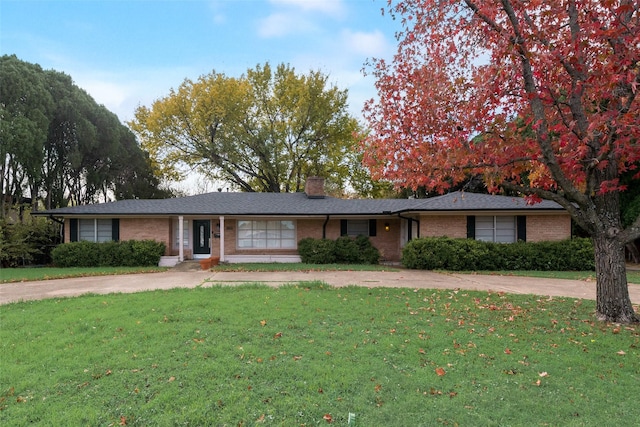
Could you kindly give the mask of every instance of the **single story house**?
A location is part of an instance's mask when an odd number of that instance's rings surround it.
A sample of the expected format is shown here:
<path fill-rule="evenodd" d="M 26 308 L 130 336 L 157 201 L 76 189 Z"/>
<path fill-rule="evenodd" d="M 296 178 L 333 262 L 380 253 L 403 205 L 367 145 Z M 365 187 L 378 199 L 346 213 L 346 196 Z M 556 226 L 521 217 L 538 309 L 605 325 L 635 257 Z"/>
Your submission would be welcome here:
<path fill-rule="evenodd" d="M 297 250 L 298 241 L 306 237 L 335 239 L 343 235 L 367 235 L 380 251 L 384 261 L 393 262 L 400 260 L 402 249 L 411 238 L 444 236 L 501 242 L 562 240 L 571 237 L 571 220 L 569 214 L 559 205 L 548 200 L 530 206 L 523 198 L 458 192 L 427 199 L 340 199 L 325 195 L 323 178 L 313 177 L 306 182 L 305 193 L 251 193 L 217 192 L 178 198 L 155 200 L 129 200 L 40 211 L 35 214 L 64 220 L 64 241 L 157 240 L 167 244 L 164 262 L 173 263 L 184 260 L 218 256 L 222 262 L 294 262 L 300 260 Z"/>

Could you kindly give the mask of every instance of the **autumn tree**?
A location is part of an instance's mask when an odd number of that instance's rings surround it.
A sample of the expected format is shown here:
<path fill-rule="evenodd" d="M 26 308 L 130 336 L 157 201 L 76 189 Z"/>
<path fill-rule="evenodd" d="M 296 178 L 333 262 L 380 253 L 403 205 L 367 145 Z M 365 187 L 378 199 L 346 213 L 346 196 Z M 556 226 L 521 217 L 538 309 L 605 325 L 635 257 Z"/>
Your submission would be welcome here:
<path fill-rule="evenodd" d="M 369 102 L 364 109 L 371 130 L 364 143 L 365 161 L 375 176 L 414 187 L 423 186 L 443 192 L 469 174 L 481 174 L 492 192 L 500 188 L 521 193 L 532 203 L 545 198 L 557 202 L 570 213 L 574 221 L 592 237 L 595 249 L 597 285 L 597 317 L 612 322 L 637 322 L 628 292 L 623 246 L 640 237 L 640 217 L 636 216 L 625 228 L 621 220 L 620 195 L 631 185 L 638 185 L 640 119 L 637 90 L 640 85 L 640 14 L 638 2 L 629 0 L 405 0 L 389 7 L 389 13 L 402 21 L 403 29 L 398 35 L 398 50 L 392 61 L 375 60 L 369 70 L 375 77 L 380 102 Z M 619 178 L 631 171 L 633 177 L 625 186 Z"/>
<path fill-rule="evenodd" d="M 326 76 L 316 70 L 300 76 L 291 66 L 280 65 L 273 69 L 268 63 L 249 70 L 239 78 L 230 77 L 214 71 L 194 81 L 187 79 L 175 90 L 153 103 L 151 107 L 139 107 L 129 125 L 149 152 L 163 178 L 181 178 L 180 166 L 194 168 L 209 178 L 229 182 L 243 191 L 276 192 L 302 191 L 306 176 L 319 175 L 327 177 L 327 184 L 338 189 L 344 187 L 349 175 L 349 161 L 355 157 L 350 155 L 356 145 L 353 134 L 357 129 L 357 121 L 348 114 L 347 92 L 329 84 Z"/>

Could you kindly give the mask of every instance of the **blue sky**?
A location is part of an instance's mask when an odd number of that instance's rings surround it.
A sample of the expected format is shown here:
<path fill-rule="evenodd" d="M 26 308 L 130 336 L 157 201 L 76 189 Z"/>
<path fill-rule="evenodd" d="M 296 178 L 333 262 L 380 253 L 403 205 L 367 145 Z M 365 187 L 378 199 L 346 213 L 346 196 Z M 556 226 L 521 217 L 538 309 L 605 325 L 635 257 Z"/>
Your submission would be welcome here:
<path fill-rule="evenodd" d="M 373 77 L 364 77 L 361 70 L 368 57 L 389 58 L 394 54 L 396 44 L 394 36 L 400 24 L 381 12 L 388 0 L 78 0 L 72 1 L 0 0 L 0 53 L 15 54 L 19 59 L 69 74 L 77 84 L 124 121 L 132 119 L 137 105 L 150 106 L 153 100 L 165 96 L 186 78 L 194 79 L 213 70 L 231 76 L 239 76 L 248 69 L 268 61 L 273 65 L 288 63 L 302 74 L 314 69 L 328 75 L 331 83 L 349 91 L 350 112 L 360 119 L 364 100 L 375 96 Z"/>

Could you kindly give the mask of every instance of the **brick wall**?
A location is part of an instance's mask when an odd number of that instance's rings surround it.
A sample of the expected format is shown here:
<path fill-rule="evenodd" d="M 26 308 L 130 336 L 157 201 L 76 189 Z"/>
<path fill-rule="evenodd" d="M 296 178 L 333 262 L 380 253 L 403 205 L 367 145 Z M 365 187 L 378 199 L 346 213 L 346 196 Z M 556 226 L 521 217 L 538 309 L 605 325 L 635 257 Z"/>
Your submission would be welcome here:
<path fill-rule="evenodd" d="M 420 223 L 420 237 L 440 237 L 445 236 L 453 238 L 467 238 L 467 219 L 466 215 L 423 215 L 419 217 Z"/>
<path fill-rule="evenodd" d="M 526 220 L 527 222 L 527 241 L 531 242 L 546 241 L 554 241 L 567 239 L 571 237 L 571 219 L 569 215 L 529 215 Z"/>
<path fill-rule="evenodd" d="M 171 236 L 172 224 L 170 218 L 120 218 L 120 240 L 154 240 L 164 242 L 166 246 L 165 256 L 171 254 Z"/>

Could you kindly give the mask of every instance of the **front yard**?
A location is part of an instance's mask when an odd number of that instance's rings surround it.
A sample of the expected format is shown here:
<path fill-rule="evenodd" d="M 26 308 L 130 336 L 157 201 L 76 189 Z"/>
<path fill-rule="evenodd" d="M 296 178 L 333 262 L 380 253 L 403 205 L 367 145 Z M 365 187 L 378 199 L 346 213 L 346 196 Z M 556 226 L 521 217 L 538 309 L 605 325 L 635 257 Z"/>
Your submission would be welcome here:
<path fill-rule="evenodd" d="M 449 425 L 592 425 L 631 424 L 640 417 L 636 400 L 640 375 L 640 328 L 593 322 L 594 301 L 463 291 L 374 288 L 332 288 L 318 282 L 278 288 L 250 285 L 91 296 L 10 304 L 0 310 L 0 352 L 3 366 L 0 376 L 0 423 L 7 426 L 34 424 L 59 425 L 199 425 L 242 426 L 262 425 L 305 426 L 333 424 L 366 426 Z"/>

